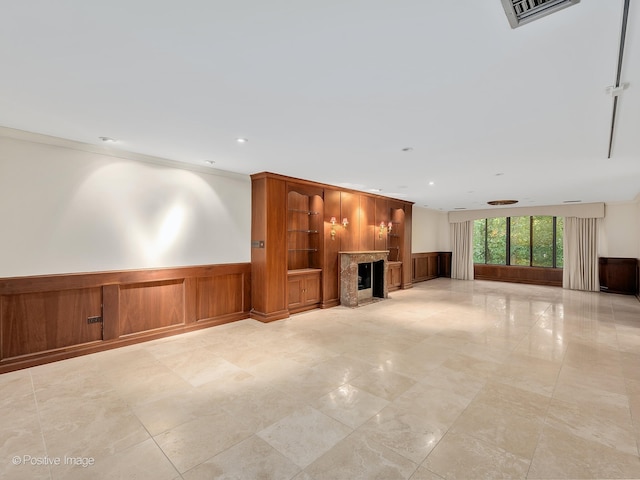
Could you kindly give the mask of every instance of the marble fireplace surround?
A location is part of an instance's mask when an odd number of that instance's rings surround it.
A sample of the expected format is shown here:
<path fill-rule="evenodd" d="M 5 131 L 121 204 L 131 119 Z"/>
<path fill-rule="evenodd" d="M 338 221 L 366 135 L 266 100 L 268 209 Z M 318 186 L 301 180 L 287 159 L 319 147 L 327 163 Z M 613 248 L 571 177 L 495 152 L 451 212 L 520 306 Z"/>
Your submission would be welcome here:
<path fill-rule="evenodd" d="M 363 263 L 372 263 L 380 261 L 384 261 L 384 274 L 382 282 L 383 288 L 383 298 L 388 298 L 388 288 L 386 279 L 388 271 L 388 250 L 382 251 L 343 251 L 339 252 L 340 260 L 340 301 L 343 306 L 353 307 L 357 307 L 360 303 L 358 299 L 358 264 Z"/>

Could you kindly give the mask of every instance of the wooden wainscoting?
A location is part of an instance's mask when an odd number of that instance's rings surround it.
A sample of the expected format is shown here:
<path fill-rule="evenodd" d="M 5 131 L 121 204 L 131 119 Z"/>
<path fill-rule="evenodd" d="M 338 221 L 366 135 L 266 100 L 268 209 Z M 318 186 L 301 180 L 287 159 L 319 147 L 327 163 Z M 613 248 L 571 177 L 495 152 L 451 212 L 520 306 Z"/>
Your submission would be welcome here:
<path fill-rule="evenodd" d="M 0 279 L 0 373 L 85 354 L 225 323 L 249 317 L 251 298 L 251 263 L 239 263 L 162 269 L 7 278 Z"/>
<path fill-rule="evenodd" d="M 419 282 L 433 279 L 439 277 L 451 277 L 451 252 L 425 252 L 423 253 L 416 253 L 412 254 L 412 282 Z"/>
<path fill-rule="evenodd" d="M 486 280 L 541 285 L 562 287 L 563 275 L 563 269 L 557 268 L 514 266 L 496 265 L 474 264 L 474 278 L 477 280 Z"/>

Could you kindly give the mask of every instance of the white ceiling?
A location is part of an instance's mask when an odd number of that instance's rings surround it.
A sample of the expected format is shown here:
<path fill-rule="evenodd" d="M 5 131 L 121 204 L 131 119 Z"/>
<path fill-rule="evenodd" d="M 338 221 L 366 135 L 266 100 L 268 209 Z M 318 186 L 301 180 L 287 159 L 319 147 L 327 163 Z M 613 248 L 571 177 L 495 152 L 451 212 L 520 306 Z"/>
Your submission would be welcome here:
<path fill-rule="evenodd" d="M 102 3 L 83 0 L 3 1 L 0 16 L 0 125 L 100 145 L 99 135 L 118 139 L 113 148 L 201 165 L 213 159 L 213 168 L 246 174 L 269 171 L 362 190 L 381 189 L 381 194 L 415 201 L 416 205 L 445 210 L 485 208 L 487 200 L 515 198 L 524 206 L 558 204 L 568 200 L 621 202 L 633 200 L 640 191 L 640 6 L 632 1 L 621 79 L 630 85 L 620 97 L 612 158 L 607 158 L 613 99 L 604 90 L 615 83 L 623 0 L 587 0 L 512 31 L 499 0 L 318 0 L 111 0 Z M 236 137 L 248 137 L 249 143 L 237 144 Z"/>

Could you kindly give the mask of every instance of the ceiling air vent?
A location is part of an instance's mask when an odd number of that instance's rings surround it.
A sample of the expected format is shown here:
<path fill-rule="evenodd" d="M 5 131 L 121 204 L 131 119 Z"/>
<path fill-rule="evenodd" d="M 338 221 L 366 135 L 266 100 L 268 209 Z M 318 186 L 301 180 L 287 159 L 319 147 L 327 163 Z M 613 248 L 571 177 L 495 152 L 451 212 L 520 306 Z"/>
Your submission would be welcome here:
<path fill-rule="evenodd" d="M 581 0 L 501 0 L 511 26 L 513 28 L 520 26 L 550 14 L 556 11 L 578 3 Z"/>

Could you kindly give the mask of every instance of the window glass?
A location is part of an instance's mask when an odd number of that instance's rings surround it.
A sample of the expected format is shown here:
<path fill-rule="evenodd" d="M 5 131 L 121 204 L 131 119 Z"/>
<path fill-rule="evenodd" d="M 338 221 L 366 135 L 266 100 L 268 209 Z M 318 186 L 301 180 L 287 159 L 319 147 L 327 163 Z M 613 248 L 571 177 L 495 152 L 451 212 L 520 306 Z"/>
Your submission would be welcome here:
<path fill-rule="evenodd" d="M 530 216 L 524 217 L 510 217 L 510 265 L 530 266 Z"/>
<path fill-rule="evenodd" d="M 506 217 L 500 218 L 491 218 L 487 219 L 487 239 L 486 264 L 497 264 L 506 265 Z"/>
<path fill-rule="evenodd" d="M 553 235 L 553 217 L 547 216 L 534 216 L 532 219 L 532 266 L 553 267 L 554 260 L 553 255 L 554 240 Z"/>
<path fill-rule="evenodd" d="M 563 246 L 564 222 L 562 217 L 541 216 L 529 217 L 511 217 L 480 219 L 474 221 L 473 244 L 473 253 L 474 263 L 504 265 L 554 267 L 563 269 Z"/>
<path fill-rule="evenodd" d="M 486 231 L 486 219 L 479 219 L 474 221 L 473 244 L 473 255 L 474 263 L 486 263 L 485 245 Z"/>
<path fill-rule="evenodd" d="M 563 217 L 557 217 L 556 220 L 556 268 L 563 268 L 563 239 L 564 221 Z"/>

